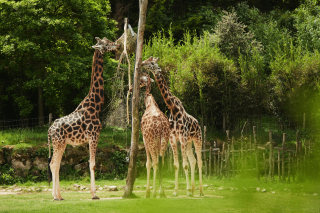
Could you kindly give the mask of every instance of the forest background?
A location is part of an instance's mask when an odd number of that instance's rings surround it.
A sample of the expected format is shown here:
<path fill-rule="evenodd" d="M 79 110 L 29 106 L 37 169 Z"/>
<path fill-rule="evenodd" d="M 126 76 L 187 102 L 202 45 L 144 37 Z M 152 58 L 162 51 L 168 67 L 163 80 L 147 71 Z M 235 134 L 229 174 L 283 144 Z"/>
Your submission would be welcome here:
<path fill-rule="evenodd" d="M 315 0 L 293 0 L 273 1 L 252 0 L 248 1 L 230 0 L 149 0 L 146 24 L 143 60 L 151 56 L 160 57 L 159 64 L 163 71 L 173 94 L 182 101 L 187 112 L 197 118 L 201 124 L 221 129 L 223 114 L 228 118 L 235 114 L 268 115 L 283 119 L 306 113 L 311 118 L 313 114 L 319 113 L 320 105 L 320 53 L 320 3 Z M 0 0 L 0 120 L 42 117 L 51 113 L 58 117 L 71 113 L 89 92 L 93 51 L 91 46 L 96 43 L 94 37 L 106 37 L 114 42 L 123 32 L 123 20 L 126 16 L 136 33 L 139 11 L 138 2 L 130 0 L 89 0 L 85 1 L 75 0 L 68 1 L 54 0 L 28 0 L 16 1 Z M 105 93 L 105 108 L 102 113 L 108 113 L 108 104 L 112 99 L 112 78 L 116 70 L 117 61 L 114 53 L 109 53 L 105 55 L 104 65 Z M 155 83 L 152 92 L 161 110 L 169 112 Z M 234 122 L 227 120 L 227 129 L 233 129 Z"/>

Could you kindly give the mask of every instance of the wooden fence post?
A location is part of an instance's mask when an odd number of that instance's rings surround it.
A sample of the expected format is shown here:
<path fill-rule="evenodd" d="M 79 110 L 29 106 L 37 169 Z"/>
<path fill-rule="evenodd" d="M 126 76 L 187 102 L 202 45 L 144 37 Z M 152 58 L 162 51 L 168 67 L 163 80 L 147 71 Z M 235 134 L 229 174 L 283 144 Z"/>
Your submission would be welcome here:
<path fill-rule="evenodd" d="M 220 148 L 218 152 L 217 162 L 217 166 L 216 173 L 217 171 L 217 176 L 220 176 Z"/>
<path fill-rule="evenodd" d="M 273 169 L 273 165 L 272 162 L 273 162 L 272 158 L 274 157 L 273 154 L 273 145 L 272 136 L 272 132 L 269 128 L 269 144 L 270 142 L 269 146 L 270 144 L 269 160 L 269 177 L 272 181 L 273 180 L 272 173 Z"/>
<path fill-rule="evenodd" d="M 212 158 L 211 160 L 212 156 L 212 147 L 210 144 L 209 157 L 209 178 L 211 178 L 211 170 L 212 166 L 211 164 L 212 162 Z"/>
<path fill-rule="evenodd" d="M 289 151 L 289 155 L 288 166 L 288 182 L 290 182 L 291 168 L 291 154 Z"/>
<path fill-rule="evenodd" d="M 252 146 L 251 135 L 249 135 L 250 150 L 250 164 L 251 174 L 253 170 L 252 163 Z"/>
<path fill-rule="evenodd" d="M 241 138 L 240 143 L 241 147 L 240 148 L 240 157 L 241 169 L 243 169 L 243 141 L 244 139 L 242 134 L 241 133 Z"/>
<path fill-rule="evenodd" d="M 255 147 L 255 154 L 256 166 L 257 180 L 260 181 L 259 167 L 258 160 L 258 156 L 259 152 L 258 147 L 256 135 L 256 126 L 253 126 L 253 132 Z"/>
<path fill-rule="evenodd" d="M 224 147 L 225 143 L 223 143 L 223 147 L 221 153 L 221 160 L 220 173 L 221 178 L 222 177 L 223 167 L 223 163 L 224 151 Z"/>
<path fill-rule="evenodd" d="M 296 136 L 296 142 L 297 140 L 296 145 L 296 170 L 295 174 L 296 172 L 296 177 L 298 177 L 299 169 L 299 142 L 300 144 L 299 139 L 299 131 L 297 131 Z"/>
<path fill-rule="evenodd" d="M 234 135 L 232 138 L 232 143 L 231 141 L 232 145 L 231 147 L 232 151 L 232 162 L 233 176 L 235 175 L 235 167 L 236 169 L 235 164 L 235 160 L 234 155 L 235 157 L 234 146 Z"/>
<path fill-rule="evenodd" d="M 263 161 L 265 173 L 265 182 L 267 182 L 267 167 L 265 155 L 265 152 L 263 152 L 263 159 L 264 163 Z"/>
<path fill-rule="evenodd" d="M 50 127 L 52 123 L 52 113 L 50 113 L 49 116 L 49 120 L 48 127 Z"/>
<path fill-rule="evenodd" d="M 278 173 L 279 181 L 281 181 L 281 177 L 280 166 L 280 150 L 276 150 L 278 151 Z"/>
<path fill-rule="evenodd" d="M 227 148 L 226 152 L 227 150 L 226 155 L 226 177 L 229 178 L 230 172 L 230 161 L 229 163 L 230 155 L 230 146 L 229 142 L 230 140 L 229 136 L 230 137 L 229 135 L 230 131 L 228 130 L 226 130 L 227 136 Z"/>
<path fill-rule="evenodd" d="M 204 126 L 204 132 L 203 136 L 204 135 L 202 147 L 203 146 L 202 150 L 203 148 L 203 154 L 205 170 L 205 175 L 207 179 L 208 177 L 208 166 L 207 159 L 207 155 L 205 149 L 206 151 L 206 126 Z"/>

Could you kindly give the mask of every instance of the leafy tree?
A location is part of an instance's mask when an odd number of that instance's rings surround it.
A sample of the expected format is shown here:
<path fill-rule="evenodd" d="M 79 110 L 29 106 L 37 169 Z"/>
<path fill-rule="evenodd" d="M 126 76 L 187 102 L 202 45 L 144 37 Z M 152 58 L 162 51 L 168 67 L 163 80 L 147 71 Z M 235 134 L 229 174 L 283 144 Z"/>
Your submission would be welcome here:
<path fill-rule="evenodd" d="M 24 117 L 28 116 L 38 108 L 38 117 L 43 116 L 44 110 L 60 114 L 65 114 L 71 111 L 87 93 L 91 75 L 92 56 L 94 51 L 91 47 L 95 42 L 94 36 L 114 38 L 115 22 L 106 18 L 110 11 L 110 6 L 107 0 L 92 1 L 94 0 L 83 1 L 75 0 L 71 1 L 51 0 L 29 0 L 15 1 L 1 0 L 0 5 L 0 75 L 6 77 L 5 88 L 0 89 L 0 97 L 13 101 L 13 105 L 7 105 L 14 108 L 13 112 L 19 114 Z"/>
<path fill-rule="evenodd" d="M 253 38 L 254 34 L 251 32 L 246 32 L 245 29 L 247 26 L 239 22 L 237 15 L 235 11 L 229 12 L 224 11 L 225 15 L 223 15 L 221 20 L 217 24 L 214 29 L 214 33 L 211 36 L 211 42 L 218 46 L 220 48 L 221 52 L 231 59 L 237 61 L 240 53 L 243 54 L 248 53 L 252 53 L 253 49 L 260 51 L 262 50 L 262 45 Z"/>

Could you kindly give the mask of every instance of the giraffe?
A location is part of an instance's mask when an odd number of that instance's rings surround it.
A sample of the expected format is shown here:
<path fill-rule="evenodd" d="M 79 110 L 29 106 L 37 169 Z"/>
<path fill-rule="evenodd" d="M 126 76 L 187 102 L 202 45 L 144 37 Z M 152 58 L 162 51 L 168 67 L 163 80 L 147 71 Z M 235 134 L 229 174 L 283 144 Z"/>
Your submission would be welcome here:
<path fill-rule="evenodd" d="M 169 121 L 167 117 L 159 108 L 153 97 L 150 93 L 151 89 L 151 83 L 154 80 L 150 78 L 148 74 L 142 72 L 142 76 L 140 78 L 140 88 L 146 86 L 146 90 L 144 100 L 146 109 L 142 117 L 141 124 L 141 130 L 143 135 L 143 139 L 146 151 L 147 160 L 146 164 L 147 170 L 147 181 L 146 198 L 150 198 L 150 175 L 151 165 L 153 168 L 154 173 L 153 180 L 153 197 L 156 197 L 156 178 L 157 168 L 159 168 L 160 189 L 159 190 L 160 197 L 166 197 L 162 185 L 162 167 L 164 160 L 165 151 L 169 140 L 170 130 Z M 132 85 L 129 90 L 131 93 L 132 89 Z M 152 166 L 151 163 L 151 158 L 152 160 Z"/>
<path fill-rule="evenodd" d="M 190 115 L 186 112 L 181 101 L 176 97 L 171 94 L 165 80 L 161 69 L 158 65 L 157 62 L 159 58 L 155 58 L 151 56 L 150 58 L 142 62 L 142 67 L 149 71 L 151 71 L 154 75 L 161 93 L 167 106 L 171 113 L 169 118 L 170 128 L 170 143 L 173 151 L 174 157 L 175 181 L 175 187 L 174 191 L 173 196 L 178 196 L 178 172 L 179 166 L 178 157 L 178 153 L 176 141 L 180 141 L 181 145 L 181 150 L 183 158 L 183 168 L 185 172 L 187 185 L 187 196 L 193 196 L 195 190 L 194 177 L 195 168 L 196 160 L 192 152 L 192 140 L 194 144 L 197 157 L 199 172 L 199 190 L 200 196 L 203 196 L 202 177 L 202 163 L 201 154 L 202 140 L 201 129 L 198 123 L 197 119 Z M 188 160 L 189 160 L 191 168 L 191 189 L 190 187 L 188 173 Z"/>
<path fill-rule="evenodd" d="M 83 144 L 89 142 L 89 147 L 90 157 L 89 161 L 90 165 L 91 181 L 91 189 L 92 199 L 99 199 L 95 193 L 95 178 L 94 174 L 95 166 L 95 154 L 100 133 L 102 126 L 99 117 L 104 101 L 103 62 L 103 56 L 104 52 L 109 52 L 120 46 L 110 41 L 105 38 L 101 39 L 96 36 L 97 44 L 91 47 L 95 49 L 93 59 L 90 92 L 79 105 L 74 112 L 66 116 L 56 119 L 48 131 L 48 137 L 49 157 L 50 167 L 52 174 L 53 189 L 52 193 L 54 200 L 63 200 L 60 193 L 59 180 L 59 172 L 61 159 L 67 144 L 73 145 L 74 146 Z M 53 156 L 51 161 L 50 138 L 51 137 L 53 148 Z"/>

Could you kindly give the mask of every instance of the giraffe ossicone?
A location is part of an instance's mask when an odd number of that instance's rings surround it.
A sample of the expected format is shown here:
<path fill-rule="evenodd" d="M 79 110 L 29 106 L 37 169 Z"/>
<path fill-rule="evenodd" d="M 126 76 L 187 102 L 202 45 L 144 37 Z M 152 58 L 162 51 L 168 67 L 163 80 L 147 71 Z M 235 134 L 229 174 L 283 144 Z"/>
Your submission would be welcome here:
<path fill-rule="evenodd" d="M 103 53 L 114 50 L 118 47 L 115 43 L 110 41 L 105 38 L 101 40 L 101 39 L 97 37 L 97 45 L 92 46 L 95 50 L 93 58 L 92 69 L 91 84 L 90 89 L 88 94 L 74 111 L 69 115 L 56 119 L 48 131 L 48 139 L 50 170 L 52 173 L 53 188 L 52 193 L 54 200 L 63 200 L 63 199 L 60 193 L 59 178 L 60 162 L 65 149 L 68 144 L 75 146 L 80 144 L 89 143 L 89 147 L 90 157 L 89 161 L 90 165 L 91 185 L 90 189 L 92 195 L 92 199 L 100 199 L 96 195 L 94 169 L 95 171 L 95 157 L 98 140 L 102 126 L 99 117 L 99 113 L 101 112 L 104 101 L 104 91 L 103 68 Z M 53 155 L 51 160 L 50 138 L 51 138 L 53 147 Z"/>

